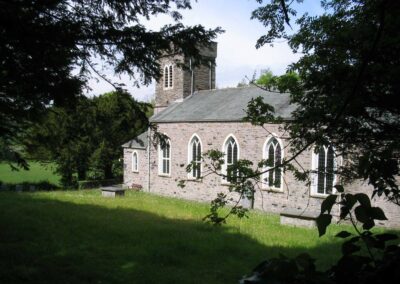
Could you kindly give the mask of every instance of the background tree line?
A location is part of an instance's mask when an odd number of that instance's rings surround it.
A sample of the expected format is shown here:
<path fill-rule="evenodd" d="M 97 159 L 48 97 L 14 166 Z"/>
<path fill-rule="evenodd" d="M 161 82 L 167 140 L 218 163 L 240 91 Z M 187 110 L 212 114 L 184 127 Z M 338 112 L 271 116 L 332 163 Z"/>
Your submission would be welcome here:
<path fill-rule="evenodd" d="M 200 25 L 192 26 L 183 26 L 180 10 L 191 9 L 190 1 L 184 0 L 137 1 L 115 0 L 35 0 L 31 1 L 17 0 L 0 0 L 0 146 L 0 159 L 10 161 L 24 168 L 29 168 L 20 146 L 26 135 L 26 130 L 31 128 L 32 124 L 44 121 L 43 116 L 49 117 L 48 109 L 58 112 L 60 117 L 71 113 L 74 105 L 82 104 L 86 100 L 82 97 L 91 77 L 102 78 L 117 90 L 123 90 L 124 86 L 105 76 L 104 68 L 118 76 L 122 74 L 128 75 L 135 86 L 151 84 L 152 80 L 160 78 L 160 68 L 158 60 L 164 53 L 179 52 L 191 57 L 199 58 L 198 43 L 209 44 L 222 30 L 218 28 L 207 29 Z M 142 22 L 158 15 L 168 15 L 172 22 L 161 27 L 157 31 L 148 29 Z M 88 149 L 73 147 L 77 153 L 83 153 Z M 104 157 L 113 155 L 99 150 L 98 155 Z M 64 157 L 54 156 L 54 158 L 69 160 L 71 154 Z M 70 144 L 65 140 L 59 144 L 66 147 Z M 110 175 L 110 166 L 107 164 L 106 175 Z M 79 130 L 76 134 L 82 136 L 84 131 Z M 59 122 L 62 126 L 68 122 L 63 120 Z M 85 172 L 84 166 L 79 172 Z M 102 65 L 96 64 L 101 59 Z M 66 107 L 65 114 L 61 108 Z M 78 127 L 70 125 L 73 130 Z M 103 143 L 103 148 L 108 146 Z M 82 105 L 77 107 L 83 109 Z"/>
<path fill-rule="evenodd" d="M 39 161 L 56 163 L 57 173 L 61 174 L 63 186 L 73 186 L 77 180 L 96 179 L 110 179 L 122 176 L 122 166 L 123 166 L 121 145 L 144 131 L 148 125 L 147 117 L 151 115 L 152 109 L 151 104 L 136 102 L 129 93 L 116 91 L 90 98 L 84 97 L 79 98 L 74 106 L 70 108 L 52 107 L 48 109 L 46 115 L 36 124 L 29 128 L 24 137 L 24 143 L 26 152 L 30 158 Z"/>

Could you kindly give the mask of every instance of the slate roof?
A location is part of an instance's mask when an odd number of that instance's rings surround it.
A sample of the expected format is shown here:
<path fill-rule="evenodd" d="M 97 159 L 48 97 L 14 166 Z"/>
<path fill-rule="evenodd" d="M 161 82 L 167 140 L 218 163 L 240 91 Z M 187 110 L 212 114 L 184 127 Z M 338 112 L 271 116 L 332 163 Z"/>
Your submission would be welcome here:
<path fill-rule="evenodd" d="M 159 113 L 150 118 L 150 122 L 195 122 L 241 121 L 245 115 L 245 110 L 249 101 L 253 98 L 260 96 L 264 97 L 264 102 L 272 105 L 275 109 L 275 115 L 287 120 L 292 118 L 291 113 L 295 110 L 296 106 L 289 103 L 289 94 L 283 93 L 267 92 L 255 86 L 248 86 L 250 87 L 231 88 L 212 90 L 207 90 L 199 91 L 188 97 L 181 102 L 175 102 Z"/>
<path fill-rule="evenodd" d="M 147 132 L 148 131 L 144 132 L 135 138 L 126 143 L 121 146 L 124 148 L 142 149 L 146 149 L 148 144 L 147 133 Z"/>

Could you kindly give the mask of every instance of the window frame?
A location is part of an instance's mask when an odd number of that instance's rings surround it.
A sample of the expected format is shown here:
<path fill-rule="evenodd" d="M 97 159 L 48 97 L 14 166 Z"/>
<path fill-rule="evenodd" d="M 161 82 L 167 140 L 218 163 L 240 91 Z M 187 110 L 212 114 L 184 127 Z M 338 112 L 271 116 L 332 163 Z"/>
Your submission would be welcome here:
<path fill-rule="evenodd" d="M 165 90 L 173 89 L 174 83 L 174 75 L 173 77 L 174 71 L 174 65 L 172 64 L 166 64 L 165 66 L 164 64 L 163 88 Z"/>
<path fill-rule="evenodd" d="M 229 134 L 225 139 L 222 145 L 222 151 L 224 154 L 224 163 L 221 168 L 221 174 L 226 175 L 227 175 L 227 171 L 228 165 L 227 160 L 228 158 L 227 153 L 228 141 L 229 141 L 231 137 L 235 142 L 237 146 L 237 162 L 240 158 L 240 146 L 238 142 L 238 140 L 233 134 Z M 221 183 L 226 185 L 230 185 L 232 183 L 225 178 L 223 176 L 221 179 Z"/>
<path fill-rule="evenodd" d="M 312 149 L 312 171 L 311 176 L 310 195 L 314 197 L 326 197 L 331 194 L 336 194 L 335 184 L 336 185 L 338 180 L 336 172 L 338 163 L 339 161 L 335 154 L 336 152 L 334 147 L 330 145 L 326 146 L 322 146 L 325 152 L 325 160 L 324 165 L 326 168 L 328 156 L 327 154 L 329 150 L 329 148 L 332 148 L 333 152 L 333 173 L 332 192 L 327 194 L 326 189 L 326 177 L 327 173 L 324 173 L 324 192 L 319 194 L 318 189 L 318 178 L 319 174 L 317 171 L 319 164 L 319 153 L 315 153 L 315 145 Z"/>
<path fill-rule="evenodd" d="M 203 144 L 199 136 L 195 133 L 190 137 L 188 144 L 188 164 L 191 164 L 193 160 L 193 143 L 195 138 L 197 138 L 198 142 L 198 144 L 200 147 L 200 153 L 204 152 L 203 151 Z M 193 174 L 193 168 L 191 172 L 188 172 L 188 179 L 191 180 L 198 180 L 202 178 L 203 170 L 203 164 L 201 160 L 196 162 L 200 164 L 200 177 L 194 177 Z"/>
<path fill-rule="evenodd" d="M 138 151 L 134 150 L 131 154 L 131 166 L 132 172 L 137 173 L 139 172 L 139 155 Z M 136 154 L 136 168 L 134 165 L 134 157 Z"/>
<path fill-rule="evenodd" d="M 172 161 L 171 156 L 172 152 L 171 147 L 172 149 L 171 140 L 167 138 L 166 142 L 169 146 L 169 154 L 167 158 L 164 157 L 164 153 L 160 143 L 158 143 L 158 175 L 161 176 L 170 177 L 171 175 L 172 169 L 171 171 Z M 163 173 L 163 164 L 164 160 L 168 161 L 168 167 L 169 171 L 165 173 L 164 171 Z"/>
<path fill-rule="evenodd" d="M 281 162 L 284 158 L 284 149 L 282 140 L 275 134 L 273 133 L 267 137 L 263 145 L 263 159 L 266 160 L 269 158 L 269 146 L 272 140 L 272 139 L 276 139 L 278 143 L 276 144 L 280 146 L 281 150 Z M 265 179 L 269 176 L 269 172 L 263 173 L 262 176 L 262 188 L 268 190 L 272 191 L 283 192 L 284 190 L 284 173 L 281 167 L 280 172 L 281 170 L 280 183 L 280 187 L 270 186 L 269 185 L 269 181 L 265 183 Z M 275 159 L 276 151 L 276 146 L 274 149 L 274 161 L 276 165 Z M 265 166 L 264 168 L 263 166 L 263 171 L 268 170 L 266 169 L 271 168 L 273 167 L 269 167 Z M 275 180 L 275 171 L 273 174 Z"/>

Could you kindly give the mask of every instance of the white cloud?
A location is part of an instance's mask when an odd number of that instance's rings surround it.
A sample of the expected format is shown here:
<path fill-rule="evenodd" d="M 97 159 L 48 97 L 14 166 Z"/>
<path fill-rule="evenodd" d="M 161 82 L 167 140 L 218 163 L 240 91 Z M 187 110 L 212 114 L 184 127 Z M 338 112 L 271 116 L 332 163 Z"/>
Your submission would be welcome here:
<path fill-rule="evenodd" d="M 256 70 L 258 72 L 262 69 L 270 68 L 276 74 L 280 74 L 284 73 L 288 65 L 296 60 L 300 57 L 292 53 L 286 43 L 281 43 L 277 44 L 273 47 L 265 46 L 257 50 L 255 46 L 257 39 L 265 33 L 265 28 L 258 21 L 250 20 L 251 13 L 257 6 L 256 1 L 232 1 L 210 0 L 203 0 L 201 1 L 192 3 L 194 9 L 182 12 L 184 17 L 183 22 L 186 25 L 193 25 L 200 24 L 208 28 L 214 28 L 219 26 L 225 30 L 224 34 L 219 35 L 217 39 L 218 45 L 217 70 L 217 86 L 222 87 L 235 86 L 246 76 L 251 77 Z M 154 94 L 154 84 L 147 87 L 135 88 L 127 76 L 122 76 L 120 82 L 124 83 L 135 98 L 139 100 L 150 100 Z M 145 25 L 152 30 L 156 30 L 171 21 L 168 16 L 162 15 L 150 19 Z M 89 84 L 93 90 L 89 93 L 96 94 L 100 94 L 113 89 L 105 82 L 95 82 L 93 79 Z"/>

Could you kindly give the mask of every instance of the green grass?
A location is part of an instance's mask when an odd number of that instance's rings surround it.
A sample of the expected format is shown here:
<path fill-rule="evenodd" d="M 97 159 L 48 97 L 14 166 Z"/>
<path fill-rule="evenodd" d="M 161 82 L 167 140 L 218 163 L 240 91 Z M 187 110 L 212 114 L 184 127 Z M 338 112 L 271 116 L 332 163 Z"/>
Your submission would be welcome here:
<path fill-rule="evenodd" d="M 54 173 L 54 164 L 43 165 L 39 162 L 29 161 L 29 165 L 30 169 L 28 170 L 21 169 L 17 171 L 11 169 L 11 167 L 6 163 L 0 163 L 0 181 L 5 183 L 14 184 L 19 184 L 25 182 L 34 183 L 38 183 L 44 181 L 57 185 L 59 185 L 60 179 L 58 175 Z"/>
<path fill-rule="evenodd" d="M 262 260 L 282 254 L 289 256 L 294 256 L 302 252 L 307 252 L 318 259 L 317 264 L 323 270 L 340 256 L 339 241 L 332 236 L 343 228 L 336 226 L 330 227 L 326 236 L 318 238 L 316 229 L 295 228 L 280 225 L 278 216 L 251 212 L 249 219 L 238 220 L 232 217 L 226 226 L 215 227 L 200 221 L 207 213 L 208 205 L 161 197 L 143 193 L 128 192 L 124 198 L 110 199 L 101 197 L 99 190 L 24 193 L 0 192 L 0 283 L 32 282 L 42 283 L 236 283 L 241 276 L 249 272 Z"/>

